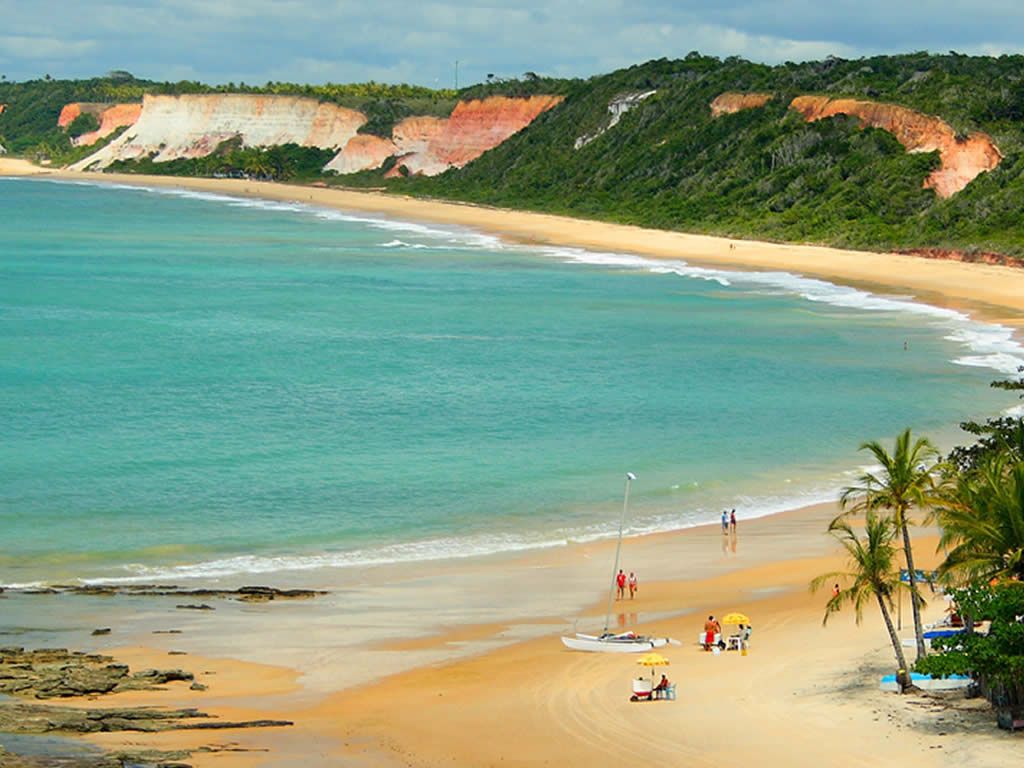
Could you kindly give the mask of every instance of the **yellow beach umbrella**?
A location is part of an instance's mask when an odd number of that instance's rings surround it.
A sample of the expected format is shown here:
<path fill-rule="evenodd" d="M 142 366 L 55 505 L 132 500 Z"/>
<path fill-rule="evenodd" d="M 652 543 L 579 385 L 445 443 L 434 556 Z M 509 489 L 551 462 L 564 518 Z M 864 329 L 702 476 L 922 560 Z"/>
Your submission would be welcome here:
<path fill-rule="evenodd" d="M 750 623 L 750 619 L 743 613 L 734 612 L 728 614 L 722 618 L 721 623 L 724 624 L 743 624 L 745 625 Z"/>
<path fill-rule="evenodd" d="M 652 676 L 651 679 L 652 689 L 654 685 L 654 668 L 661 666 L 670 666 L 670 661 L 659 653 L 654 652 L 650 652 L 639 658 L 636 663 L 643 666 L 651 667 Z"/>
<path fill-rule="evenodd" d="M 646 654 L 637 660 L 637 664 L 650 667 L 663 666 L 670 666 L 670 661 L 659 653 L 652 652 Z"/>

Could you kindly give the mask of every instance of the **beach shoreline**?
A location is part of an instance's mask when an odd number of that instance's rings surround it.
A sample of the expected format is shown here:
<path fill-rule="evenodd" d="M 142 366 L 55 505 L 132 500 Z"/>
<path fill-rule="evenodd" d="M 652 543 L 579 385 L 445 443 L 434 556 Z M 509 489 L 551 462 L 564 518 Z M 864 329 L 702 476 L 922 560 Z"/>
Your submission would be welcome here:
<path fill-rule="evenodd" d="M 173 702 L 211 701 L 222 716 L 269 714 L 296 721 L 293 732 L 226 734 L 254 752 L 197 754 L 195 766 L 330 764 L 341 759 L 375 765 L 493 765 L 580 764 L 599 759 L 651 759 L 670 764 L 818 764 L 834 755 L 832 740 L 860 740 L 835 765 L 862 765 L 884 747 L 889 758 L 911 765 L 938 765 L 938 748 L 945 760 L 986 750 L 997 766 L 1013 749 L 995 730 L 960 735 L 961 745 L 929 732 L 896 744 L 900 725 L 877 722 L 880 705 L 870 680 L 893 665 L 877 618 L 870 614 L 862 631 L 846 616 L 825 634 L 816 634 L 825 598 L 805 589 L 810 577 L 842 565 L 824 531 L 835 506 L 820 505 L 741 522 L 737 537 L 722 536 L 717 524 L 631 538 L 625 545 L 642 578 L 639 600 L 614 606 L 615 627 L 679 636 L 684 647 L 669 652 L 683 690 L 677 703 L 630 705 L 625 693 L 634 671 L 630 661 L 564 651 L 556 636 L 571 629 L 570 609 L 583 618 L 580 630 L 600 627 L 613 542 L 607 540 L 549 550 L 405 566 L 371 572 L 322 606 L 270 607 L 174 621 L 191 631 L 120 653 L 142 666 L 178 647 L 195 656 L 214 682 L 233 663 L 245 668 L 246 685 L 205 694 L 174 688 Z M 517 242 L 621 252 L 723 267 L 788 271 L 854 285 L 904 292 L 1015 326 L 1024 318 L 1024 270 L 902 256 L 713 238 L 370 193 L 237 180 L 83 174 L 54 171 L 44 177 L 66 181 L 174 188 L 298 203 L 477 229 Z M 395 582 L 436 615 L 412 640 L 400 620 L 388 628 L 397 636 L 377 649 L 337 644 L 346 613 L 361 601 L 394 600 Z M 692 643 L 705 610 L 722 614 L 736 608 L 752 612 L 758 638 L 750 657 L 703 655 Z M 181 733 L 130 739 L 162 746 L 194 747 L 206 742 Z M 124 734 L 90 737 L 107 748 L 124 744 Z M 131 640 L 142 640 L 153 618 L 144 616 Z M 833 692 L 857 683 L 853 704 Z M 168 704 L 168 697 L 132 694 L 145 703 Z M 281 687 L 281 676 L 299 676 L 298 688 Z M 413 615 L 410 604 L 396 601 L 391 608 Z M 0 176 L 9 174 L 11 160 L 0 160 Z M 716 690 L 711 700 L 694 698 L 702 690 Z M 22 176 L 37 173 L 21 164 Z"/>
<path fill-rule="evenodd" d="M 738 270 L 783 271 L 856 287 L 901 294 L 912 293 L 918 301 L 964 310 L 988 320 L 1019 326 L 1024 325 L 1024 269 L 892 253 L 849 250 L 824 246 L 780 243 L 691 234 L 464 203 L 437 201 L 378 192 L 249 180 L 82 172 L 42 168 L 22 160 L 0 158 L 0 177 L 35 177 L 95 184 L 112 184 L 156 188 L 176 188 L 202 192 L 310 205 L 352 212 L 374 213 L 403 220 L 465 227 L 493 234 L 510 242 L 535 246 L 559 246 L 637 255 L 658 259 L 678 259 L 696 265 Z"/>

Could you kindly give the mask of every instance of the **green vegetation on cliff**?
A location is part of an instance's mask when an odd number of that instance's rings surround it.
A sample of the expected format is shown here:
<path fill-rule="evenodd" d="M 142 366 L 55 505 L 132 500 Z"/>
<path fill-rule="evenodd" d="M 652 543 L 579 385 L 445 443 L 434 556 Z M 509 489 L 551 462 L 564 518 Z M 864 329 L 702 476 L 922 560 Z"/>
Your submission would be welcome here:
<path fill-rule="evenodd" d="M 563 104 L 541 116 L 529 127 L 463 169 L 431 179 L 396 179 L 390 185 L 402 192 L 685 231 L 874 249 L 934 247 L 1024 255 L 1024 155 L 1024 57 L 934 56 L 923 53 L 845 61 L 837 59 L 771 67 L 733 58 L 722 60 L 691 54 L 681 61 L 658 60 L 572 85 Z M 996 170 L 981 175 L 962 191 L 944 200 L 921 184 L 939 162 L 937 153 L 908 154 L 890 133 L 876 129 L 862 130 L 854 118 L 839 116 L 809 124 L 787 107 L 794 97 L 808 94 L 866 99 L 903 106 L 943 118 L 960 134 L 981 130 L 992 136 L 1005 158 Z M 725 91 L 764 91 L 775 96 L 766 106 L 712 119 L 709 103 Z M 620 123 L 578 150 L 575 140 L 607 125 L 609 102 L 623 94 L 657 90 L 622 117 Z"/>
<path fill-rule="evenodd" d="M 462 169 L 431 178 L 382 176 L 402 160 L 391 157 L 382 170 L 322 179 L 333 184 L 381 187 L 408 194 L 489 204 L 691 232 L 874 249 L 955 249 L 970 254 L 993 252 L 1024 258 L 1024 56 L 976 57 L 920 53 L 766 66 L 731 57 L 724 60 L 692 53 L 679 60 L 659 60 L 583 80 L 553 80 L 528 73 L 520 80 L 495 80 L 456 91 L 371 83 L 344 85 L 154 83 L 120 75 L 96 80 L 0 83 L 0 102 L 10 105 L 0 116 L 0 140 L 11 153 L 68 162 L 82 154 L 55 125 L 61 106 L 72 101 L 124 102 L 140 99 L 143 93 L 270 93 L 308 96 L 361 110 L 370 118 L 360 131 L 387 136 L 396 121 L 410 114 L 447 116 L 458 99 L 557 93 L 566 99 L 522 131 Z M 979 175 L 965 188 L 945 200 L 922 184 L 939 163 L 938 153 L 908 153 L 892 134 L 880 129 L 862 129 L 856 119 L 842 115 L 810 123 L 788 108 L 793 98 L 806 95 L 861 99 L 901 106 L 944 119 L 960 137 L 980 130 L 993 138 L 1004 158 L 995 170 Z M 208 163 L 155 164 L 146 160 L 119 166 L 120 170 L 192 174 L 277 163 L 261 149 L 242 155 L 238 149 L 222 152 Z M 771 93 L 773 97 L 765 106 L 712 118 L 709 104 L 727 91 Z M 652 91 L 608 131 L 609 103 L 621 96 Z M 292 150 L 279 178 L 312 179 L 313 156 L 300 158 Z M 597 136 L 577 150 L 578 137 Z"/>

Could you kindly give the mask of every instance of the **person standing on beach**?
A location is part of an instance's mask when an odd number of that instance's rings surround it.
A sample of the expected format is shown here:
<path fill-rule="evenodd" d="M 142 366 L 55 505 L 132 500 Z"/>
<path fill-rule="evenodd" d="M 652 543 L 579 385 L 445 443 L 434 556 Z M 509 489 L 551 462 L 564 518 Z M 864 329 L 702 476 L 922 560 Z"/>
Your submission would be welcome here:
<path fill-rule="evenodd" d="M 721 517 L 721 523 L 723 535 L 728 533 L 729 519 L 727 510 L 723 510 Z"/>
<path fill-rule="evenodd" d="M 713 615 L 709 615 L 707 620 L 704 625 L 705 640 L 704 645 L 704 651 L 710 651 L 712 646 L 714 645 L 715 635 L 720 634 L 721 630 L 720 624 Z"/>
<path fill-rule="evenodd" d="M 633 600 L 638 587 L 638 581 L 636 576 L 634 572 L 630 572 L 628 579 L 628 583 L 630 599 Z"/>
<path fill-rule="evenodd" d="M 729 526 L 732 533 L 736 533 L 737 527 L 736 512 L 735 508 L 731 510 L 729 521 Z"/>
<path fill-rule="evenodd" d="M 621 568 L 616 576 L 617 592 L 617 599 L 621 600 L 624 598 L 626 583 L 626 576 L 623 570 Z"/>

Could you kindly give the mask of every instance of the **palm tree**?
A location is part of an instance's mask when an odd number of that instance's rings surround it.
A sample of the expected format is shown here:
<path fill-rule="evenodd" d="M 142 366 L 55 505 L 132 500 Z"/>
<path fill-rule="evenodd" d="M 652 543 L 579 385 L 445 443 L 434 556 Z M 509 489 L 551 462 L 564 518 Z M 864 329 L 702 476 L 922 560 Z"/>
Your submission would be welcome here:
<path fill-rule="evenodd" d="M 947 551 L 946 559 L 939 569 L 944 576 L 960 575 L 969 580 L 1012 579 L 1024 580 L 1024 463 L 1004 454 L 989 457 L 974 470 L 960 476 L 948 502 L 937 507 L 937 515 L 943 529 L 939 545 Z"/>
<path fill-rule="evenodd" d="M 870 451 L 881 468 L 879 473 L 867 472 L 861 476 L 856 484 L 845 489 L 839 500 L 844 511 L 841 516 L 876 510 L 888 510 L 896 527 L 902 534 L 904 555 L 908 572 L 918 659 L 926 655 L 920 611 L 923 600 L 918 591 L 909 528 L 912 521 L 908 518 L 913 508 L 928 510 L 940 500 L 933 470 L 939 452 L 927 438 L 919 438 L 912 443 L 911 429 L 907 428 L 896 439 L 892 455 L 877 440 L 864 443 L 860 449 Z"/>
<path fill-rule="evenodd" d="M 898 666 L 897 681 L 902 692 L 908 685 L 907 666 L 901 643 L 891 617 L 893 595 L 901 588 L 895 564 L 896 550 L 894 542 L 898 530 L 893 517 L 880 517 L 870 508 L 866 513 L 865 539 L 859 539 L 847 520 L 840 518 L 832 521 L 829 531 L 843 546 L 849 556 L 850 572 L 831 572 L 815 578 L 810 585 L 812 591 L 817 591 L 826 583 L 845 581 L 849 585 L 832 596 L 827 605 L 822 624 L 827 624 L 828 618 L 848 603 L 854 607 L 858 625 L 862 620 L 864 606 L 873 598 L 877 601 L 892 644 Z"/>

